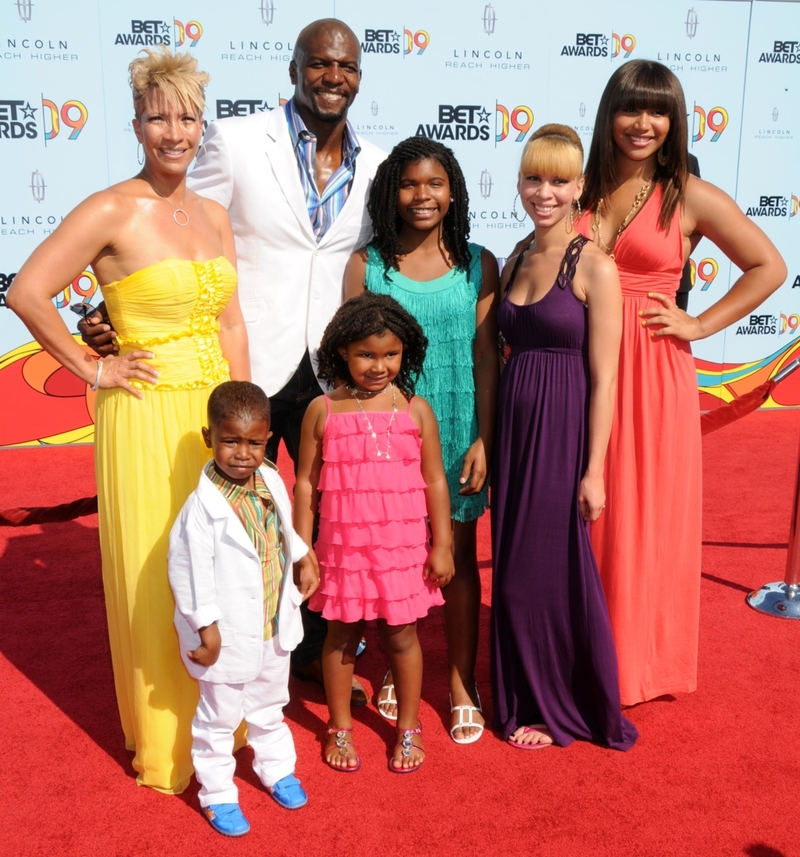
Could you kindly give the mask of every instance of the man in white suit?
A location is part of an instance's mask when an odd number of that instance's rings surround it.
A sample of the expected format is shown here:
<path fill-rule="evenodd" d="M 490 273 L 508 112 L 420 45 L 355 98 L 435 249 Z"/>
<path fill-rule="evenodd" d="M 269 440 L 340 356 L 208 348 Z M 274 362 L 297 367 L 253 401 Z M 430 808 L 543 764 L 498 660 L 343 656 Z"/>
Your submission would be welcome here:
<path fill-rule="evenodd" d="M 220 120 L 210 124 L 204 139 L 206 153 L 189 177 L 190 188 L 219 202 L 228 209 L 236 239 L 239 279 L 239 297 L 248 330 L 253 381 L 263 388 L 271 399 L 273 436 L 267 454 L 274 461 L 282 438 L 293 461 L 297 460 L 301 421 L 309 402 L 322 392 L 314 374 L 315 355 L 325 327 L 342 301 L 343 271 L 351 253 L 370 239 L 371 225 L 366 210 L 366 199 L 374 174 L 385 153 L 366 141 L 359 140 L 347 120 L 347 112 L 358 91 L 361 77 L 359 40 L 349 27 L 336 19 L 323 19 L 309 25 L 300 32 L 289 71 L 295 90 L 290 102 L 266 113 Z M 304 609 L 305 640 L 293 655 L 294 675 L 321 681 L 320 656 L 327 625 L 321 617 Z M 353 690 L 353 703 L 367 703 L 363 688 L 357 683 Z"/>
<path fill-rule="evenodd" d="M 296 463 L 302 419 L 309 402 L 322 393 L 314 373 L 315 354 L 325 327 L 342 301 L 344 267 L 353 251 L 368 242 L 372 230 L 365 203 L 374 174 L 385 153 L 368 142 L 359 139 L 347 121 L 347 112 L 358 91 L 361 77 L 359 40 L 349 27 L 337 19 L 323 19 L 306 26 L 298 36 L 289 71 L 295 90 L 292 100 L 268 112 L 219 120 L 209 125 L 197 166 L 188 177 L 189 188 L 227 207 L 235 234 L 239 280 L 239 298 L 247 325 L 252 378 L 271 398 L 273 435 L 266 455 L 275 461 L 281 437 Z M 294 673 L 321 682 L 320 656 L 327 625 L 319 615 L 304 611 L 305 640 L 293 654 Z M 88 322 L 78 325 L 86 342 L 101 354 L 114 353 L 109 341 L 116 335 L 98 312 Z M 366 695 L 356 679 L 352 702 L 365 705 Z"/>

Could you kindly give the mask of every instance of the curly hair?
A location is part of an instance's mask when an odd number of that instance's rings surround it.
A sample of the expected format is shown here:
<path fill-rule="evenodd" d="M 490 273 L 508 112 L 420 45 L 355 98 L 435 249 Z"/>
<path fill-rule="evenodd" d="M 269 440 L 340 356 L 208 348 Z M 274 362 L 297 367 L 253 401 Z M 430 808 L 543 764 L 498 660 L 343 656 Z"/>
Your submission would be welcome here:
<path fill-rule="evenodd" d="M 139 57 L 129 64 L 130 81 L 133 97 L 135 116 L 140 117 L 148 91 L 155 87 L 162 91 L 169 102 L 176 104 L 187 110 L 196 110 L 201 116 L 204 112 L 205 102 L 204 90 L 211 77 L 205 72 L 197 70 L 197 60 L 189 53 L 172 53 L 167 47 L 162 45 L 159 51 L 148 49 L 141 51 L 147 56 Z"/>
<path fill-rule="evenodd" d="M 416 135 L 397 144 L 378 169 L 370 191 L 367 208 L 373 224 L 374 236 L 372 242 L 380 254 L 385 266 L 385 275 L 392 268 L 398 268 L 398 259 L 403 253 L 398 237 L 398 233 L 401 222 L 397 212 L 397 204 L 401 174 L 406 165 L 428 159 L 436 160 L 444 169 L 449 179 L 452 201 L 442 224 L 442 234 L 445 248 L 452 257 L 455 267 L 466 272 L 469 278 L 470 258 L 468 247 L 469 226 L 469 198 L 463 173 L 452 150 L 437 141 Z"/>
<path fill-rule="evenodd" d="M 269 399 L 260 387 L 250 382 L 240 381 L 229 381 L 221 384 L 212 391 L 207 404 L 207 416 L 209 427 L 217 425 L 224 420 L 233 420 L 246 419 L 269 422 L 271 417 L 271 411 Z"/>
<path fill-rule="evenodd" d="M 338 350 L 374 335 L 381 336 L 387 331 L 395 335 L 403 344 L 401 368 L 394 381 L 404 394 L 413 396 L 417 377 L 422 373 L 428 341 L 416 319 L 403 308 L 395 299 L 388 296 L 367 291 L 346 301 L 338 310 L 326 328 L 317 355 L 319 363 L 318 378 L 333 384 L 338 378 L 353 383 L 347 364 Z"/>

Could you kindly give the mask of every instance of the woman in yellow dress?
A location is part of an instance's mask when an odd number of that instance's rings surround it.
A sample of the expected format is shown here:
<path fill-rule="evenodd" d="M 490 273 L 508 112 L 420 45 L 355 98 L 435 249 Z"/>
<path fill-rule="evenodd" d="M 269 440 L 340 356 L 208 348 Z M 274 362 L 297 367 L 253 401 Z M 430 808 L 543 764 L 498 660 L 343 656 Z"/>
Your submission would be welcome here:
<path fill-rule="evenodd" d="M 172 622 L 174 606 L 166 569 L 168 535 L 175 516 L 194 487 L 208 455 L 200 434 L 211 389 L 228 378 L 249 380 L 247 337 L 236 294 L 234 238 L 225 208 L 186 189 L 186 172 L 196 154 L 203 130 L 204 88 L 209 79 L 190 55 L 148 51 L 130 65 L 135 115 L 132 126 L 144 151 L 144 167 L 138 175 L 93 195 L 78 205 L 33 253 L 15 279 L 6 299 L 44 349 L 99 393 L 97 397 L 95 453 L 103 575 L 115 687 L 127 748 L 133 751 L 138 783 L 170 794 L 183 791 L 192 775 L 190 729 L 198 698 L 197 686 L 183 667 Z M 96 275 L 117 337 L 117 353 L 97 361 L 79 346 L 59 316 L 52 299 L 90 263 Z"/>

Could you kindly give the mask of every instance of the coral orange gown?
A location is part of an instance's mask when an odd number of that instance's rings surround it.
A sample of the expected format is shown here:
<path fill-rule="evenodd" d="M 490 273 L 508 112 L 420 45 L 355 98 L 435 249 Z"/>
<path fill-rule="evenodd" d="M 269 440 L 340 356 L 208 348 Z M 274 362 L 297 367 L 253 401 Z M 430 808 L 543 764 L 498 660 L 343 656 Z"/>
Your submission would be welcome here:
<path fill-rule="evenodd" d="M 623 293 L 623 327 L 615 413 L 605 465 L 606 509 L 592 528 L 592 541 L 605 593 L 618 654 L 621 703 L 628 706 L 663 695 L 696 690 L 701 554 L 701 443 L 696 373 L 690 345 L 672 337 L 652 339 L 637 312 L 660 304 L 646 295 L 655 291 L 674 299 L 683 267 L 683 242 L 678 209 L 667 233 L 658 228 L 661 194 L 659 186 L 617 241 L 614 251 Z M 591 216 L 587 211 L 578 226 L 590 238 Z"/>

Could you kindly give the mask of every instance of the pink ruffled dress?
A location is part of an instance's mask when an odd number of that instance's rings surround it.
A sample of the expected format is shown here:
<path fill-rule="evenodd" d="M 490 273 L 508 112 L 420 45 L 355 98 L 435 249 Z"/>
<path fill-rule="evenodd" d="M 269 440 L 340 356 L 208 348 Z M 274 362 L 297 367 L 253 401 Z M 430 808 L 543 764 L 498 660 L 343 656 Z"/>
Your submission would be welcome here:
<path fill-rule="evenodd" d="M 319 534 L 315 547 L 321 570 L 321 586 L 308 603 L 311 610 L 321 612 L 326 619 L 351 623 L 366 619 L 382 618 L 390 625 L 409 624 L 426 615 L 430 607 L 445 603 L 440 589 L 423 580 L 423 566 L 427 557 L 429 537 L 425 493 L 426 486 L 421 473 L 421 436 L 408 411 L 397 412 L 391 425 L 392 411 L 367 413 L 377 437 L 373 438 L 362 412 L 332 413 L 326 396 L 327 418 L 323 433 L 323 464 L 320 475 Z"/>

